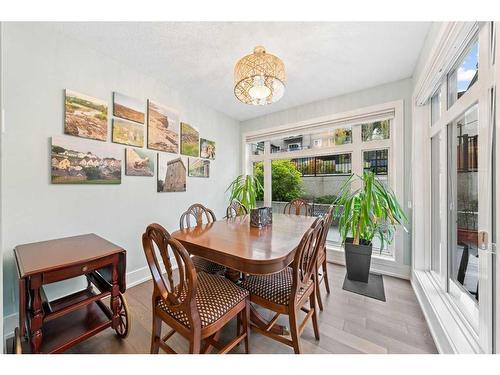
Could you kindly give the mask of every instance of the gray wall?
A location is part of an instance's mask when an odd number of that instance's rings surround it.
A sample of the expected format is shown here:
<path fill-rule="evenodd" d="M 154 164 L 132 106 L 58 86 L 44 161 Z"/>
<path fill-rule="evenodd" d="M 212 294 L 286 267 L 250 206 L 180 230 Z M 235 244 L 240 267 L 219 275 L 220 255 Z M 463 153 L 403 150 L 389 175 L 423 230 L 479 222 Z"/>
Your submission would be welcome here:
<path fill-rule="evenodd" d="M 405 170 L 404 177 L 404 202 L 400 202 L 406 209 L 409 218 L 411 217 L 407 202 L 410 200 L 410 178 L 411 148 L 411 96 L 413 88 L 411 78 L 348 94 L 299 106 L 286 110 L 277 112 L 260 117 L 241 122 L 241 133 L 256 130 L 304 121 L 318 117 L 357 109 L 377 104 L 398 100 L 404 100 L 404 151 L 403 149 Z M 405 233 L 404 250 L 404 264 L 409 265 L 411 261 L 411 248 L 410 233 Z M 412 228 L 410 223 L 407 228 Z"/>
<path fill-rule="evenodd" d="M 337 196 L 340 190 L 348 178 L 347 176 L 322 176 L 310 177 L 304 176 L 306 177 L 302 177 L 302 187 L 306 196 L 321 197 L 327 195 L 333 195 Z"/>
<path fill-rule="evenodd" d="M 240 140 L 238 122 L 195 102 L 141 72 L 129 69 L 120 62 L 98 53 L 74 40 L 53 32 L 46 25 L 33 23 L 5 23 L 4 48 L 9 53 L 4 56 L 6 132 L 3 136 L 3 172 L 1 186 L 3 191 L 4 217 L 9 219 L 4 223 L 2 246 L 4 260 L 4 316 L 15 313 L 17 288 L 12 249 L 19 244 L 85 233 L 94 232 L 125 248 L 128 252 L 127 272 L 147 272 L 141 243 L 141 236 L 147 224 L 158 221 L 171 231 L 177 229 L 180 213 L 193 202 L 200 202 L 214 209 L 219 218 L 223 216 L 226 203 L 225 189 L 239 171 Z M 63 134 L 63 91 L 65 87 L 104 99 L 111 105 L 113 90 L 144 100 L 148 98 L 179 110 L 181 120 L 198 127 L 202 136 L 217 142 L 217 160 L 211 163 L 211 178 L 188 178 L 186 193 L 156 193 L 156 177 L 136 177 L 122 176 L 122 184 L 117 186 L 81 185 L 50 185 L 49 147 L 51 136 Z M 52 293 L 56 294 L 62 290 L 60 285 Z M 108 127 L 108 144 L 112 127 Z"/>

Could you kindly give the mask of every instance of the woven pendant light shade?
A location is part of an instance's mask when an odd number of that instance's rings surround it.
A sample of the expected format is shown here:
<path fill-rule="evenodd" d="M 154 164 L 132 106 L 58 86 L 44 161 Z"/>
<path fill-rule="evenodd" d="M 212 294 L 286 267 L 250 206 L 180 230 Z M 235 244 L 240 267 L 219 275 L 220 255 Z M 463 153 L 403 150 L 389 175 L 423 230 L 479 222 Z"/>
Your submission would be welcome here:
<path fill-rule="evenodd" d="M 285 88 L 285 68 L 281 59 L 271 54 L 266 53 L 265 48 L 261 46 L 256 46 L 253 53 L 244 57 L 237 62 L 234 72 L 234 94 L 241 102 L 252 105 L 264 105 L 276 102 L 283 96 Z"/>

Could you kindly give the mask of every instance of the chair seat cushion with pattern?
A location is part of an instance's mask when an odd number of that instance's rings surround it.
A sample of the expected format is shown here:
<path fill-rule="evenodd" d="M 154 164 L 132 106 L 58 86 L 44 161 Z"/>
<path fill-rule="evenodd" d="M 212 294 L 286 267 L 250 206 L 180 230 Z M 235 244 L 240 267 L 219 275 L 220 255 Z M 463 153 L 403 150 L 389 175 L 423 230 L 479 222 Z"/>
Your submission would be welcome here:
<path fill-rule="evenodd" d="M 248 291 L 239 287 L 224 277 L 202 272 L 197 273 L 198 286 L 196 296 L 196 304 L 199 312 L 202 328 L 206 327 L 215 322 L 226 314 L 229 310 L 249 296 Z M 190 326 L 187 314 L 183 311 L 179 311 L 173 312 L 161 299 L 157 306 L 176 320 L 187 327 L 191 327 Z M 185 292 L 180 295 L 181 302 L 186 298 Z"/>
<path fill-rule="evenodd" d="M 216 263 L 210 261 L 201 257 L 197 256 L 192 256 L 191 258 L 197 272 L 204 272 L 212 274 L 219 274 L 225 271 L 225 267 Z"/>
<path fill-rule="evenodd" d="M 293 280 L 293 270 L 290 266 L 275 274 L 254 276 L 249 276 L 242 282 L 241 287 L 247 289 L 251 294 L 280 305 L 288 305 L 292 288 Z M 308 287 L 313 283 L 311 279 L 305 289 L 299 292 L 297 298 L 300 299 Z"/>

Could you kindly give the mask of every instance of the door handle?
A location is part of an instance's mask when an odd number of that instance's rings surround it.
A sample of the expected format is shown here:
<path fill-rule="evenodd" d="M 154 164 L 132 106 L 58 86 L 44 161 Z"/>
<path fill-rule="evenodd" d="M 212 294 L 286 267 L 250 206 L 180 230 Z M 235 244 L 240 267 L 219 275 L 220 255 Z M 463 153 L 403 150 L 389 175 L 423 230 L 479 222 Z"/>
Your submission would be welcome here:
<path fill-rule="evenodd" d="M 487 250 L 488 244 L 488 233 L 485 231 L 479 231 L 478 234 L 478 248 L 482 250 Z"/>
<path fill-rule="evenodd" d="M 478 250 L 484 253 L 496 255 L 496 243 L 491 243 L 491 249 L 488 248 L 488 232 L 484 231 L 480 231 L 478 234 Z"/>

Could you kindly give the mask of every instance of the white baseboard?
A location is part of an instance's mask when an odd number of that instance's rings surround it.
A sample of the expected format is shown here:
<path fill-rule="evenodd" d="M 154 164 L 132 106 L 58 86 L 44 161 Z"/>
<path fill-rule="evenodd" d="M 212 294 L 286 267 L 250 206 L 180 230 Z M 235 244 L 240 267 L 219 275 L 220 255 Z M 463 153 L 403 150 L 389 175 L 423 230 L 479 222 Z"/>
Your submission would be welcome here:
<path fill-rule="evenodd" d="M 406 265 L 400 264 L 391 259 L 385 259 L 381 257 L 373 256 L 371 262 L 371 270 L 377 273 L 389 276 L 410 280 L 411 274 L 411 270 L 410 266 Z M 331 248 L 327 248 L 327 257 L 328 261 L 336 264 L 345 265 L 345 257 L 344 252 Z"/>
<path fill-rule="evenodd" d="M 126 273 L 126 282 L 127 288 L 130 288 L 147 281 L 151 279 L 151 274 L 148 266 L 146 266 Z M 163 272 L 164 272 L 163 265 L 161 265 L 162 271 Z"/>

